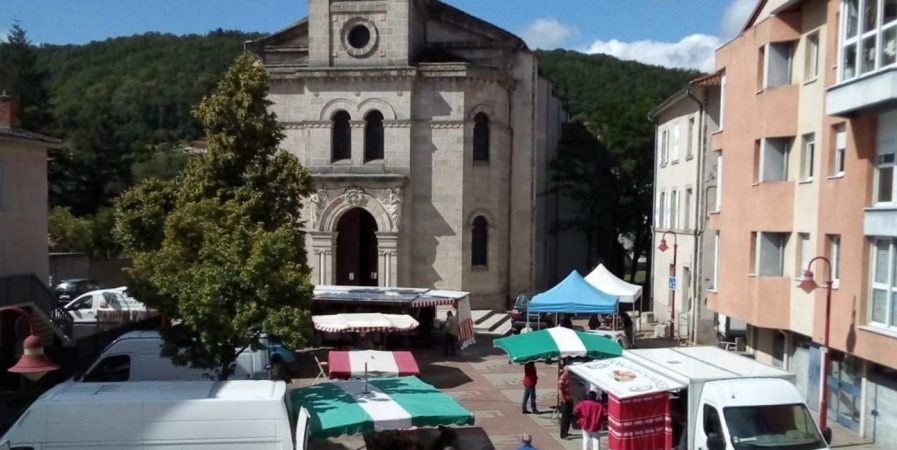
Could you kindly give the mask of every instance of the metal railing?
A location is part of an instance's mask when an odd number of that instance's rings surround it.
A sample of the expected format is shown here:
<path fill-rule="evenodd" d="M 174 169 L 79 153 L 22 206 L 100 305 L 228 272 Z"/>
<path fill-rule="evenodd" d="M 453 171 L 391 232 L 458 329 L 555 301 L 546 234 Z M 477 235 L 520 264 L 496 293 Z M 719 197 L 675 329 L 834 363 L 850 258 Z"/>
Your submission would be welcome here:
<path fill-rule="evenodd" d="M 33 274 L 23 274 L 0 277 L 0 306 L 4 306 L 28 304 L 41 311 L 50 321 L 53 327 L 67 339 L 71 339 L 73 335 L 73 318 L 57 302 L 47 287 Z"/>

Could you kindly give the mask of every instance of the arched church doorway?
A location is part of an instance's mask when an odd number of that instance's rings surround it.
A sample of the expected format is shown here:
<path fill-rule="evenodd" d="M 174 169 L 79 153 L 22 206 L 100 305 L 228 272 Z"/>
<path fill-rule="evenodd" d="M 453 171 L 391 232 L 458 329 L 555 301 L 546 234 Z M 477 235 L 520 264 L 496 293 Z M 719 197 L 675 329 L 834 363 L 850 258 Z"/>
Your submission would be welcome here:
<path fill-rule="evenodd" d="M 362 208 L 353 208 L 345 213 L 339 220 L 337 225 L 336 274 L 336 282 L 340 285 L 378 286 L 378 249 L 376 233 L 377 225 L 372 215 Z"/>

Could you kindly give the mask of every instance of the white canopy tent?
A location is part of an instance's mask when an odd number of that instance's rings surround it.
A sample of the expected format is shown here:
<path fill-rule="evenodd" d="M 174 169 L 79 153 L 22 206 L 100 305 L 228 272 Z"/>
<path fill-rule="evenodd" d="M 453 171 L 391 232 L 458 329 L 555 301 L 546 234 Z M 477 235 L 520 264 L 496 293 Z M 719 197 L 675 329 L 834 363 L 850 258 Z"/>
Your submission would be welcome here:
<path fill-rule="evenodd" d="M 610 295 L 618 297 L 619 303 L 634 303 L 641 298 L 642 290 L 641 286 L 629 283 L 619 278 L 607 269 L 603 264 L 599 264 L 594 270 L 584 278 L 590 284 L 601 291 Z"/>
<path fill-rule="evenodd" d="M 349 314 L 317 315 L 311 317 L 316 330 L 334 333 L 371 332 L 392 332 L 409 331 L 418 327 L 418 321 L 407 315 L 384 314 L 378 313 L 351 313 Z"/>

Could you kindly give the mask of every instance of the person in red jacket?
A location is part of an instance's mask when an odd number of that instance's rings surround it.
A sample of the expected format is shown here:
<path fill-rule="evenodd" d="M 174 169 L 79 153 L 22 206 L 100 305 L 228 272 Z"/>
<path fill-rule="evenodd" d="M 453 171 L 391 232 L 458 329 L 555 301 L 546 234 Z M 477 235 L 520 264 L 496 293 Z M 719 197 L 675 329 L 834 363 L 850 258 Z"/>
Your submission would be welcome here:
<path fill-rule="evenodd" d="M 539 413 L 536 407 L 536 387 L 538 376 L 534 362 L 529 362 L 524 365 L 524 379 L 523 377 L 524 392 L 522 406 L 522 410 L 523 414 L 530 414 L 527 410 L 527 401 L 530 402 L 532 413 L 537 414 Z"/>
<path fill-rule="evenodd" d="M 600 450 L 599 432 L 605 420 L 606 413 L 604 405 L 598 401 L 596 392 L 590 391 L 586 399 L 580 402 L 575 408 L 574 413 L 578 418 L 578 423 L 582 432 L 583 450 L 589 450 L 590 447 L 595 450 Z"/>

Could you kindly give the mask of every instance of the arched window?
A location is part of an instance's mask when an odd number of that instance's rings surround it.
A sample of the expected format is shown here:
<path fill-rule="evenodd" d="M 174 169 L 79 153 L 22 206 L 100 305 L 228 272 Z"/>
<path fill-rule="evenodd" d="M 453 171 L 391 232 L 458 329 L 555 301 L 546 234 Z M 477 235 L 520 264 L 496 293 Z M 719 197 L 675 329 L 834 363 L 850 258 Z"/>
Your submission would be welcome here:
<path fill-rule="evenodd" d="M 331 157 L 332 161 L 337 161 L 347 159 L 351 159 L 351 138 L 350 115 L 345 111 L 339 111 L 333 115 L 332 120 L 331 153 Z"/>
<path fill-rule="evenodd" d="M 364 154 L 364 162 L 375 160 L 379 160 L 384 158 L 384 143 L 383 114 L 376 110 L 371 110 L 365 117 L 365 131 Z"/>
<path fill-rule="evenodd" d="M 473 151 L 473 157 L 474 161 L 489 161 L 490 139 L 489 118 L 487 114 L 481 112 L 476 114 L 474 120 Z"/>
<path fill-rule="evenodd" d="M 472 241 L 471 262 L 472 266 L 486 266 L 488 261 L 488 221 L 482 216 L 478 216 L 473 220 L 472 229 Z"/>

